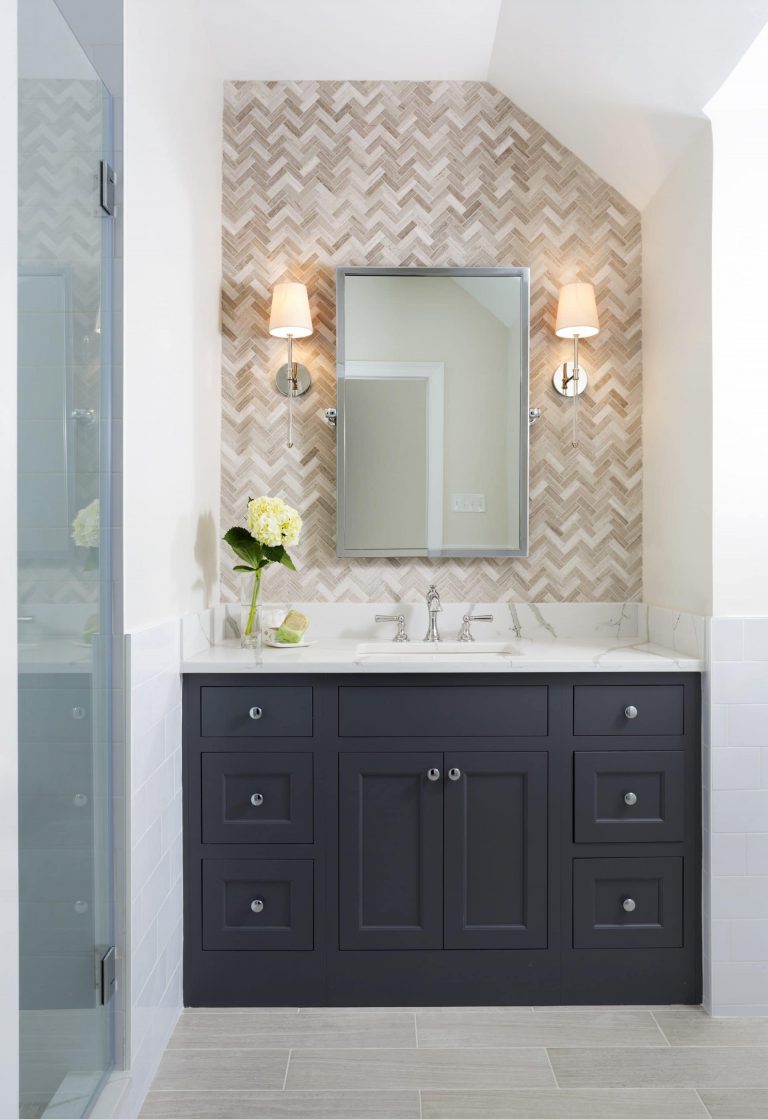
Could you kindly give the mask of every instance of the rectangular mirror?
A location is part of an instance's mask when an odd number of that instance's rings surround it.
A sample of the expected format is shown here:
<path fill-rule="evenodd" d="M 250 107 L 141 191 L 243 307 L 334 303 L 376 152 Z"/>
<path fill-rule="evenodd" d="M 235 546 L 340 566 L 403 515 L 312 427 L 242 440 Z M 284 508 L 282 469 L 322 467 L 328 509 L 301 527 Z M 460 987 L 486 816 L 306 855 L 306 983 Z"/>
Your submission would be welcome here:
<path fill-rule="evenodd" d="M 344 557 L 405 556 L 525 556 L 528 544 L 528 418 L 529 270 L 524 268 L 415 269 L 337 269 L 337 331 L 338 483 L 337 554 Z"/>

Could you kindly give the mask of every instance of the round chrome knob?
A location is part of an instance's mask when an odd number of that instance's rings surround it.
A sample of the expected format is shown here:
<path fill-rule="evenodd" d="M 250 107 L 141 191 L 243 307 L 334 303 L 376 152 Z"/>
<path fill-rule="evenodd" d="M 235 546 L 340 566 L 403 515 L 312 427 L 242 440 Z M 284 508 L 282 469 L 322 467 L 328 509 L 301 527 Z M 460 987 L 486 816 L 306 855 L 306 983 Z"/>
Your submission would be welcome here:
<path fill-rule="evenodd" d="M 250 718 L 254 720 L 258 720 L 262 718 L 263 712 L 262 708 L 258 706 L 250 707 L 249 714 Z"/>
<path fill-rule="evenodd" d="M 630 913 L 634 912 L 636 908 L 636 902 L 631 898 L 627 897 L 622 900 L 622 907 L 626 913 Z"/>
<path fill-rule="evenodd" d="M 638 709 L 634 705 L 630 705 L 625 708 L 624 713 L 626 718 L 631 720 L 636 718 L 638 714 Z"/>
<path fill-rule="evenodd" d="M 440 777 L 440 773 L 439 769 L 435 768 L 430 768 L 427 772 L 427 777 L 430 781 L 434 782 L 438 781 Z"/>
<path fill-rule="evenodd" d="M 250 798 L 250 802 L 254 807 L 258 807 L 262 805 L 264 801 L 264 796 L 260 793 L 253 793 Z"/>
<path fill-rule="evenodd" d="M 264 907 L 264 903 L 262 899 L 254 899 L 250 905 L 251 910 L 255 913 L 259 913 L 263 911 Z"/>
<path fill-rule="evenodd" d="M 86 795 L 82 793 L 76 793 L 73 797 L 73 803 L 76 807 L 81 808 L 86 806 L 88 802 L 88 799 Z"/>
<path fill-rule="evenodd" d="M 631 806 L 636 805 L 638 797 L 635 793 L 630 791 L 624 794 L 624 801 L 626 805 Z"/>
<path fill-rule="evenodd" d="M 77 720 L 83 720 L 86 714 L 85 709 L 81 706 L 76 706 L 72 708 L 72 717 Z"/>
<path fill-rule="evenodd" d="M 454 767 L 449 769 L 448 776 L 451 781 L 456 781 L 460 779 L 461 775 L 461 771 L 458 767 Z"/>

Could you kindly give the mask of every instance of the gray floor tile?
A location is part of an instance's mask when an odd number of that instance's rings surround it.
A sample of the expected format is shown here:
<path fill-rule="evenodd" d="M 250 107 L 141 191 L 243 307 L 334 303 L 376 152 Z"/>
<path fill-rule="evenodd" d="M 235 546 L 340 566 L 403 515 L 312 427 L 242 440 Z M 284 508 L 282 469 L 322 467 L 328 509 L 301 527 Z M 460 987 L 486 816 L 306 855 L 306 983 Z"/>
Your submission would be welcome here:
<path fill-rule="evenodd" d="M 705 1013 L 701 1007 L 696 1007 L 686 1004 L 670 1004 L 658 1005 L 654 1004 L 642 1005 L 614 1005 L 597 1004 L 593 1005 L 541 1006 L 533 1006 L 534 1013 L 549 1012 L 555 1010 L 570 1013 L 578 1013 L 591 1010 L 596 1011 L 600 1010 L 621 1013 L 634 1013 L 638 1011 L 654 1012 L 658 1010 L 663 1011 L 676 1012 L 680 1011 Z"/>
<path fill-rule="evenodd" d="M 533 1046 L 558 1047 L 621 1047 L 668 1046 L 650 1011 L 627 1012 L 608 1010 L 586 1010 L 576 1013 L 554 1009 L 509 1019 L 477 1011 L 467 1015 L 455 1010 L 448 1015 L 439 1010 L 418 1012 L 416 1016 L 419 1048 L 457 1048 Z"/>
<path fill-rule="evenodd" d="M 768 1018 L 713 1019 L 703 1012 L 693 1012 L 688 1014 L 675 1011 L 671 1012 L 657 1011 L 655 1015 L 656 1020 L 672 1046 L 768 1046 Z"/>
<path fill-rule="evenodd" d="M 422 1119 L 708 1119 L 707 1113 L 696 1092 L 691 1090 L 557 1090 L 535 1089 L 530 1091 L 441 1092 L 429 1091 L 422 1093 Z"/>
<path fill-rule="evenodd" d="M 426 1011 L 443 1014 L 449 1016 L 456 1014 L 465 1015 L 469 1014 L 492 1015 L 517 1018 L 521 1017 L 530 1018 L 533 1013 L 533 1008 L 520 1006 L 468 1007 L 396 1007 L 371 1009 L 366 1007 L 338 1008 L 301 1008 L 299 1013 L 303 1016 L 308 1015 L 316 1016 L 336 1013 L 346 1016 L 357 1014 L 403 1012 L 416 1013 Z"/>
<path fill-rule="evenodd" d="M 700 1095 L 709 1112 L 712 1119 L 766 1119 L 768 1115 L 768 1090 L 711 1090 L 701 1091 Z"/>
<path fill-rule="evenodd" d="M 545 1049 L 514 1049 L 468 1050 L 296 1050 L 292 1052 L 286 1087 L 294 1089 L 360 1089 L 381 1090 L 425 1088 L 444 1089 L 483 1089 L 525 1087 L 555 1087 Z"/>
<path fill-rule="evenodd" d="M 184 1011 L 170 1042 L 170 1048 L 242 1049 L 257 1048 L 400 1048 L 416 1047 L 414 1014 L 408 1011 L 369 1010 L 365 1012 L 332 1009 L 309 1015 L 288 1012 L 282 1016 L 255 1010 L 248 1013 L 223 1011 L 198 1014 L 194 1011 Z"/>
<path fill-rule="evenodd" d="M 145 1104 L 140 1119 L 420 1119 L 418 1092 L 336 1092 L 276 1091 L 242 1092 L 238 1091 L 201 1093 L 185 1092 L 151 1092 Z"/>
<path fill-rule="evenodd" d="M 599 1049 L 549 1049 L 548 1053 L 559 1085 L 564 1088 L 624 1087 L 628 1088 L 663 1087 L 690 1088 L 768 1087 L 768 1048 L 751 1048 L 739 1049 L 723 1047 L 671 1048 Z"/>
<path fill-rule="evenodd" d="M 236 1089 L 282 1089 L 288 1060 L 289 1050 L 239 1050 L 169 1049 L 165 1053 L 153 1085 L 154 1091 L 218 1091 Z"/>

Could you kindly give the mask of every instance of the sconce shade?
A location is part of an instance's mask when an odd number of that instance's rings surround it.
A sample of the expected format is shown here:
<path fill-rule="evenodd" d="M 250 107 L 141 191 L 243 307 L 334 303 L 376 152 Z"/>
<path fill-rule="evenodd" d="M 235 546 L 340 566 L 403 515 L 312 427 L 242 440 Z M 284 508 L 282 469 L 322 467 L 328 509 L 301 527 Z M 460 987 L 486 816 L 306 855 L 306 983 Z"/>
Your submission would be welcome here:
<path fill-rule="evenodd" d="M 277 283 L 273 290 L 269 328 L 270 335 L 283 338 L 303 338 L 312 334 L 313 330 L 306 285 L 296 282 Z"/>
<path fill-rule="evenodd" d="M 558 337 L 571 338 L 577 337 L 584 338 L 596 335 L 600 330 L 593 285 L 589 283 L 572 283 L 562 287 L 560 291 L 555 332 Z"/>

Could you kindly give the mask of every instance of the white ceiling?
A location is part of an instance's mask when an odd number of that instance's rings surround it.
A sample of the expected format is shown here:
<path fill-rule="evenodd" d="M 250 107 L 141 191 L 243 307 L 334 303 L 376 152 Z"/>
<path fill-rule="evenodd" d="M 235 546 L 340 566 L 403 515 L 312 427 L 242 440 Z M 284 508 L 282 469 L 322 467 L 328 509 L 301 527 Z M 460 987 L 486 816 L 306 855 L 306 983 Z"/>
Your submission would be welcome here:
<path fill-rule="evenodd" d="M 639 207 L 645 206 L 705 122 L 703 109 L 768 19 L 768 0 L 386 0 L 236 0 L 203 0 L 211 43 L 219 58 L 224 79 L 336 79 L 489 80 Z"/>
<path fill-rule="evenodd" d="M 525 0 L 504 0 L 489 72 L 490 80 L 641 209 L 650 199 L 706 121 L 702 110 L 768 20 L 768 0 Z"/>
<path fill-rule="evenodd" d="M 207 0 L 206 9 L 212 45 L 218 48 L 226 79 L 299 80 L 381 79 L 385 80 L 486 79 L 501 0 Z"/>

